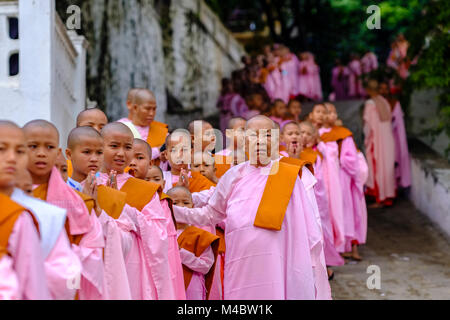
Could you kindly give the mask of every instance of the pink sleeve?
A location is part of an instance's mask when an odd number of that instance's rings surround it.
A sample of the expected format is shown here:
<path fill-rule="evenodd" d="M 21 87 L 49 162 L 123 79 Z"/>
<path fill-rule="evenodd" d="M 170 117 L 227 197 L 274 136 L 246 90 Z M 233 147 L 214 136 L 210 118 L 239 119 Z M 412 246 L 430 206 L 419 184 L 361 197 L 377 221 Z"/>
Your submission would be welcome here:
<path fill-rule="evenodd" d="M 356 177 L 359 171 L 359 162 L 356 147 L 352 137 L 347 137 L 342 141 L 340 157 L 340 163 L 341 167 L 348 175 L 352 177 Z"/>
<path fill-rule="evenodd" d="M 17 276 L 13 268 L 13 261 L 8 255 L 4 255 L 0 260 L 0 300 L 20 300 L 19 289 L 19 285 L 18 281 Z"/>
<path fill-rule="evenodd" d="M 204 275 L 206 275 L 214 264 L 214 254 L 210 246 L 198 257 L 191 252 L 182 248 L 180 251 L 181 262 L 186 266 L 193 271 L 198 272 Z"/>
<path fill-rule="evenodd" d="M 152 150 L 152 157 L 151 161 L 152 160 L 156 159 L 160 157 L 160 148 L 156 147 L 153 147 Z"/>
<path fill-rule="evenodd" d="M 35 300 L 47 300 L 51 298 L 48 288 L 45 274 L 44 261 L 41 250 L 39 237 L 32 219 L 28 213 L 24 212 L 17 220 L 9 239 L 8 249 L 14 262 L 14 269 L 16 272 L 19 284 L 19 289 L 20 299 Z"/>
<path fill-rule="evenodd" d="M 81 283 L 79 293 L 80 300 L 95 300 L 104 299 L 105 290 L 104 285 L 105 273 L 104 275 L 103 250 L 105 246 L 104 238 L 101 224 L 94 211 L 90 214 L 91 227 L 90 231 L 85 234 L 78 245 L 73 244 L 72 247 L 78 256 L 82 264 Z"/>
<path fill-rule="evenodd" d="M 72 251 L 65 229 L 63 229 L 60 234 L 52 250 L 45 261 L 45 270 L 49 289 L 53 299 L 60 300 L 73 300 L 75 296 L 76 291 L 75 287 L 71 289 L 67 284 L 68 280 L 70 280 L 80 276 L 81 272 L 81 263 L 77 255 Z"/>
<path fill-rule="evenodd" d="M 202 207 L 206 205 L 213 194 L 215 189 L 215 187 L 211 187 L 210 189 L 204 190 L 200 192 L 198 192 L 192 193 L 193 203 L 196 208 Z"/>

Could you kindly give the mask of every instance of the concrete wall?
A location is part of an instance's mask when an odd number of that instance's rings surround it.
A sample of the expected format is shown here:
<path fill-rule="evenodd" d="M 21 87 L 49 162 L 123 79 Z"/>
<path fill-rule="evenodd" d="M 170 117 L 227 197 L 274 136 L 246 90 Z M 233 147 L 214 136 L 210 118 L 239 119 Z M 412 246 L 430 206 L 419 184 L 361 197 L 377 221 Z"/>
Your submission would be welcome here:
<path fill-rule="evenodd" d="M 417 208 L 430 218 L 443 232 L 450 236 L 450 165 L 448 161 L 437 154 L 424 144 L 416 140 L 410 143 L 411 159 L 412 185 L 410 195 L 411 200 Z"/>

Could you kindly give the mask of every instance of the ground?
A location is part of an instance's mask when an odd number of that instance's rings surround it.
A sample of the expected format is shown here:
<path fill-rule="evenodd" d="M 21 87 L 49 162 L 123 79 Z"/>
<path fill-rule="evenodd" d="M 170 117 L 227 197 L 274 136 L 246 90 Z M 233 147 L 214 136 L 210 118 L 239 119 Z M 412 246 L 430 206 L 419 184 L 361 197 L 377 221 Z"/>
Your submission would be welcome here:
<path fill-rule="evenodd" d="M 450 240 L 406 199 L 399 199 L 392 208 L 384 209 L 369 209 L 367 244 L 359 248 L 364 260 L 358 263 L 350 262 L 340 267 L 334 267 L 335 277 L 331 284 L 333 299 L 340 300 L 388 299 L 392 300 L 401 299 L 450 299 Z M 379 266 L 381 275 L 381 289 L 368 289 L 366 282 L 373 273 L 367 273 L 367 268 L 371 265 Z"/>

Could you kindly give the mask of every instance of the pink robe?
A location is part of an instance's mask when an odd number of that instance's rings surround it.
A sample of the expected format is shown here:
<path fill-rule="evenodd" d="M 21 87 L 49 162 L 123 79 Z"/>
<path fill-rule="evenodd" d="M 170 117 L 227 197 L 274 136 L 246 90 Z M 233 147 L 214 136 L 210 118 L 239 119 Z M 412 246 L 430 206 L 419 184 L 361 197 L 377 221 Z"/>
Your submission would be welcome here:
<path fill-rule="evenodd" d="M 220 129 L 222 132 L 224 136 L 227 128 L 228 128 L 228 124 L 232 117 L 232 115 L 230 105 L 231 100 L 233 97 L 233 93 L 228 93 L 230 94 L 223 95 L 219 97 L 217 104 L 217 108 L 219 109 L 220 113 Z"/>
<path fill-rule="evenodd" d="M 299 62 L 299 73 L 300 73 L 297 93 L 303 95 L 312 100 L 318 101 L 322 100 L 322 89 L 320 77 L 320 72 L 319 68 L 313 59 L 307 59 Z M 306 69 L 306 73 L 301 73 Z"/>
<path fill-rule="evenodd" d="M 185 299 L 184 288 L 180 293 L 180 279 L 179 272 L 175 266 L 176 262 L 180 261 L 178 251 L 174 250 L 173 235 L 169 236 L 171 232 L 169 225 L 173 224 L 172 219 L 161 203 L 158 194 L 155 194 L 150 202 L 141 211 L 126 205 L 122 214 L 116 222 L 126 234 L 122 238 L 125 260 L 125 267 L 127 272 L 132 300 L 156 300 Z M 117 177 L 117 183 L 119 190 L 132 175 L 120 173 Z M 108 174 L 101 173 L 97 183 L 105 185 L 108 179 Z"/>
<path fill-rule="evenodd" d="M 367 233 L 367 222 L 368 218 L 367 213 L 367 209 L 364 192 L 364 186 L 367 180 L 368 174 L 368 168 L 367 163 L 364 156 L 362 152 L 357 153 L 359 165 L 358 163 L 359 170 L 355 180 L 353 180 L 351 186 L 351 190 L 353 202 L 354 214 L 355 212 L 354 221 L 355 226 L 354 231 L 355 240 L 360 244 L 366 243 Z M 351 243 L 346 242 L 346 250 L 348 253 L 351 249 Z"/>
<path fill-rule="evenodd" d="M 79 245 L 72 244 L 72 249 L 77 255 L 81 262 L 82 267 L 79 294 L 79 300 L 95 300 L 108 298 L 105 296 L 104 279 L 103 251 L 105 244 L 101 225 L 94 210 L 89 213 L 84 201 L 65 183 L 55 166 L 52 170 L 48 184 L 47 197 L 46 201 L 51 204 L 58 206 L 67 210 L 67 218 L 69 222 L 70 231 L 71 235 L 83 235 Z"/>
<path fill-rule="evenodd" d="M 337 100 L 344 100 L 348 98 L 348 78 L 350 73 L 348 68 L 344 66 L 338 67 L 340 66 L 337 66 L 332 69 L 332 78 L 331 85 L 333 89 L 334 95 L 335 93 L 334 99 Z"/>
<path fill-rule="evenodd" d="M 286 104 L 293 95 L 294 97 L 298 95 L 299 79 L 299 65 L 300 61 L 298 59 L 296 55 L 291 53 L 289 56 L 290 60 L 283 62 L 280 67 L 282 71 L 281 72 L 285 80 L 286 85 L 289 90 L 289 97 L 285 100 Z"/>
<path fill-rule="evenodd" d="M 362 73 L 366 74 L 378 69 L 378 60 L 376 55 L 372 52 L 368 52 L 362 57 L 361 62 Z"/>
<path fill-rule="evenodd" d="M 14 271 L 17 277 L 18 285 L 18 298 L 22 300 L 51 300 L 51 295 L 48 289 L 47 280 L 45 274 L 44 260 L 40 244 L 38 233 L 29 212 L 23 212 L 16 221 L 9 239 L 8 246 L 8 251 L 12 257 Z M 11 269 L 8 273 L 8 281 L 14 287 Z"/>
<path fill-rule="evenodd" d="M 366 184 L 368 188 L 377 190 L 377 201 L 382 201 L 390 198 L 394 198 L 396 193 L 395 170 L 395 144 L 392 129 L 392 125 L 391 121 L 380 121 L 376 105 L 374 101 L 371 99 L 366 101 L 365 105 L 363 118 L 364 122 L 365 148 L 369 171 L 368 179 Z"/>
<path fill-rule="evenodd" d="M 246 115 L 249 110 L 249 109 L 243 97 L 236 93 L 234 93 L 232 97 L 230 99 L 230 110 L 233 118 L 234 117 L 241 117 L 246 118 Z"/>
<path fill-rule="evenodd" d="M 395 144 L 395 159 L 396 165 L 395 170 L 395 174 L 397 182 L 397 186 L 405 188 L 411 186 L 411 171 L 409 153 L 406 132 L 404 122 L 404 117 L 400 103 L 397 100 L 397 102 L 392 113 L 392 123 L 393 133 Z"/>
<path fill-rule="evenodd" d="M 364 96 L 365 96 L 365 90 L 364 90 L 361 78 L 362 73 L 361 64 L 359 60 L 353 60 L 349 63 L 348 67 L 350 74 L 348 80 L 349 78 L 348 87 L 348 93 L 349 97 L 354 98 L 360 98 Z"/>
<path fill-rule="evenodd" d="M 268 177 L 267 173 L 274 161 L 264 168 L 257 168 L 246 162 L 230 169 L 221 179 L 207 205 L 200 208 L 191 209 L 174 206 L 174 211 L 178 221 L 197 225 L 213 225 L 226 218 L 225 238 L 227 246 L 225 259 L 224 290 L 224 300 L 266 299 L 270 300 L 285 299 L 331 299 L 329 284 L 327 288 L 320 287 L 325 280 L 314 278 L 318 275 L 326 275 L 325 265 L 317 265 L 323 255 L 322 234 L 301 179 L 297 179 L 284 219 L 281 231 L 274 231 L 255 227 L 253 223 Z M 324 269 L 319 271 L 314 269 Z"/>
<path fill-rule="evenodd" d="M 205 276 L 210 270 L 214 263 L 214 254 L 211 248 L 212 247 L 208 247 L 198 258 L 192 253 L 186 250 L 181 248 L 180 251 L 181 260 L 184 265 L 193 271 L 192 277 L 188 287 L 186 290 L 186 300 L 206 300 Z M 178 237 L 184 230 L 177 230 Z"/>
<path fill-rule="evenodd" d="M 343 252 L 343 248 L 345 243 L 344 215 L 343 192 L 340 181 L 340 170 L 339 163 L 338 146 L 336 142 L 320 142 L 318 145 L 318 150 L 323 154 L 324 158 L 322 169 L 324 183 L 327 191 L 329 206 L 329 211 L 333 233 L 334 245 L 338 252 Z M 330 131 L 331 129 L 319 128 L 319 134 Z"/>
<path fill-rule="evenodd" d="M 0 300 L 20 300 L 19 288 L 19 284 L 17 275 L 13 267 L 13 261 L 11 257 L 5 254 L 3 257 L 0 257 Z"/>
<path fill-rule="evenodd" d="M 321 221 L 324 244 L 324 252 L 326 264 L 328 266 L 340 266 L 345 264 L 345 260 L 339 254 L 334 246 L 334 242 L 333 231 L 330 214 L 330 210 L 329 206 L 328 195 L 323 174 L 323 160 L 319 155 L 314 165 L 314 175 L 317 179 L 317 183 L 314 187 L 315 194 L 320 215 Z"/>
<path fill-rule="evenodd" d="M 289 101 L 291 89 L 287 74 L 283 74 L 283 72 L 277 67 L 269 74 L 264 85 L 267 92 L 272 101 L 279 99 L 283 100 L 286 104 Z"/>
<path fill-rule="evenodd" d="M 37 219 L 39 223 L 40 239 L 48 287 L 52 298 L 58 300 L 73 300 L 76 293 L 76 289 L 67 285 L 68 281 L 74 279 L 80 275 L 82 268 L 80 260 L 72 250 L 64 225 L 66 218 L 66 210 L 57 207 L 35 198 L 27 195 L 21 190 L 16 188 L 11 196 L 12 199 L 24 207 L 30 210 Z"/>

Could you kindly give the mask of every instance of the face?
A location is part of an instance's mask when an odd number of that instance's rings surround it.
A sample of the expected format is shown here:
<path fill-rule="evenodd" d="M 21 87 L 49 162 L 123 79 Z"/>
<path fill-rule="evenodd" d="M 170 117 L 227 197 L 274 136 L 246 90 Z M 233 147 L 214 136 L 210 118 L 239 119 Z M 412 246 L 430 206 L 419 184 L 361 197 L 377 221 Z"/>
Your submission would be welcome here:
<path fill-rule="evenodd" d="M 270 157 L 272 149 L 272 134 L 277 134 L 277 131 L 273 130 L 273 123 L 266 119 L 255 119 L 248 123 L 246 134 L 246 149 L 250 156 L 251 164 L 258 166 L 262 166 L 267 165 L 270 161 Z"/>
<path fill-rule="evenodd" d="M 194 131 L 193 142 L 194 140 L 194 147 L 195 145 L 195 141 L 198 141 L 200 138 L 202 142 L 202 151 L 208 150 L 209 151 L 213 150 L 215 146 L 216 138 L 213 127 L 210 124 L 206 123 L 202 125 L 201 136 L 197 135 L 197 132 Z"/>
<path fill-rule="evenodd" d="M 190 162 L 191 152 L 191 148 L 190 137 L 186 134 L 178 135 L 172 134 L 168 142 L 167 151 L 168 149 L 167 156 L 168 160 L 173 172 L 178 173 L 182 169 L 186 170 Z"/>
<path fill-rule="evenodd" d="M 150 167 L 147 173 L 145 180 L 151 182 L 156 183 L 160 185 L 163 190 L 165 186 L 165 181 L 161 172 L 159 169 L 153 166 L 151 167 Z"/>
<path fill-rule="evenodd" d="M 289 113 L 295 116 L 299 116 L 301 114 L 302 110 L 301 103 L 297 101 L 293 101 L 289 106 Z"/>
<path fill-rule="evenodd" d="M 337 112 L 335 106 L 330 104 L 326 104 L 328 113 L 327 114 L 327 120 L 329 125 L 331 126 L 335 125 L 336 122 L 338 118 Z"/>
<path fill-rule="evenodd" d="M 103 112 L 97 111 L 92 110 L 92 111 L 85 112 L 85 114 L 80 120 L 78 124 L 78 127 L 87 126 L 91 127 L 100 132 L 104 126 L 108 123 L 106 116 Z"/>
<path fill-rule="evenodd" d="M 156 111 L 157 105 L 156 101 L 154 97 L 150 95 L 146 97 L 142 97 L 140 104 L 134 104 L 132 108 L 133 112 L 133 122 L 140 126 L 149 126 L 154 119 L 156 115 Z"/>
<path fill-rule="evenodd" d="M 104 136 L 104 164 L 103 166 L 104 172 L 108 173 L 112 170 L 116 171 L 119 173 L 123 173 L 125 168 L 129 165 L 130 162 L 133 157 L 133 136 L 127 133 L 123 133 L 116 131 L 118 132 L 111 132 Z"/>
<path fill-rule="evenodd" d="M 183 190 L 177 189 L 178 190 L 173 190 L 170 194 L 171 199 L 172 197 L 173 203 L 174 205 L 182 207 L 193 208 L 193 203 L 192 198 L 190 194 Z"/>
<path fill-rule="evenodd" d="M 300 144 L 300 130 L 298 125 L 294 124 L 290 123 L 292 124 L 287 124 L 284 129 L 283 133 L 281 136 L 281 140 L 287 145 L 291 144 L 294 146 L 299 146 Z"/>
<path fill-rule="evenodd" d="M 264 105 L 264 100 L 262 96 L 263 95 L 258 94 L 254 94 L 252 97 L 251 101 L 251 105 L 254 109 L 259 110 L 261 110 L 263 103 Z"/>
<path fill-rule="evenodd" d="M 380 94 L 385 97 L 389 96 L 389 88 L 387 84 L 385 83 L 381 83 L 379 86 L 379 94 Z"/>
<path fill-rule="evenodd" d="M 86 137 L 82 137 L 78 143 L 73 150 L 66 150 L 66 155 L 71 159 L 73 167 L 74 173 L 77 173 L 83 176 L 88 176 L 90 172 L 98 172 L 101 168 L 103 164 L 104 154 L 104 144 L 102 139 L 98 138 Z"/>
<path fill-rule="evenodd" d="M 26 169 L 28 158 L 27 154 L 24 134 L 21 129 L 12 127 L 4 127 L 0 129 L 0 188 L 13 188 L 16 182 L 18 172 L 27 170 Z"/>
<path fill-rule="evenodd" d="M 312 147 L 315 145 L 316 141 L 316 136 L 315 136 L 313 128 L 312 129 L 309 125 L 301 124 L 300 125 L 300 136 L 303 147 L 308 148 Z"/>
<path fill-rule="evenodd" d="M 316 105 L 310 115 L 310 118 L 313 123 L 317 126 L 320 127 L 325 124 L 326 118 L 327 120 L 327 110 L 324 105 Z"/>
<path fill-rule="evenodd" d="M 58 148 L 59 142 L 58 136 L 54 129 L 50 127 L 45 127 L 33 126 L 35 127 L 30 127 L 25 131 L 26 143 L 29 157 L 28 168 L 32 176 L 34 183 L 38 184 L 47 183 L 52 169 L 55 165 L 60 149 Z"/>
<path fill-rule="evenodd" d="M 287 111 L 287 108 L 285 103 L 280 101 L 281 102 L 277 102 L 274 108 L 274 116 L 278 117 L 279 118 L 283 118 L 285 115 Z"/>
<path fill-rule="evenodd" d="M 134 177 L 140 179 L 145 179 L 149 170 L 151 162 L 151 160 L 148 153 L 147 148 L 144 144 L 140 143 L 134 143 L 133 148 L 133 157 L 131 161 L 129 166 L 134 172 Z"/>
<path fill-rule="evenodd" d="M 16 185 L 15 186 L 25 192 L 28 196 L 33 196 L 33 185 L 31 176 L 28 170 L 24 169 L 19 171 L 17 175 Z"/>
<path fill-rule="evenodd" d="M 230 132 L 226 131 L 226 135 L 229 140 L 227 141 L 233 141 L 233 146 L 226 146 L 229 148 L 233 147 L 233 149 L 239 148 L 238 147 L 239 141 L 241 141 L 240 144 L 242 148 L 245 143 L 245 129 L 246 121 L 244 120 L 239 119 L 234 121 L 233 125 L 230 129 L 229 127 Z"/>
<path fill-rule="evenodd" d="M 56 160 L 55 166 L 60 172 L 61 176 L 66 183 L 68 179 L 68 168 L 66 159 L 64 157 L 60 151 Z"/>
<path fill-rule="evenodd" d="M 215 176 L 216 169 L 213 162 L 209 162 L 205 161 L 202 157 L 203 161 L 199 164 L 194 161 L 193 162 L 191 166 L 191 171 L 198 172 L 210 180 L 213 181 Z M 196 154 L 197 156 L 201 156 L 202 155 Z"/>

